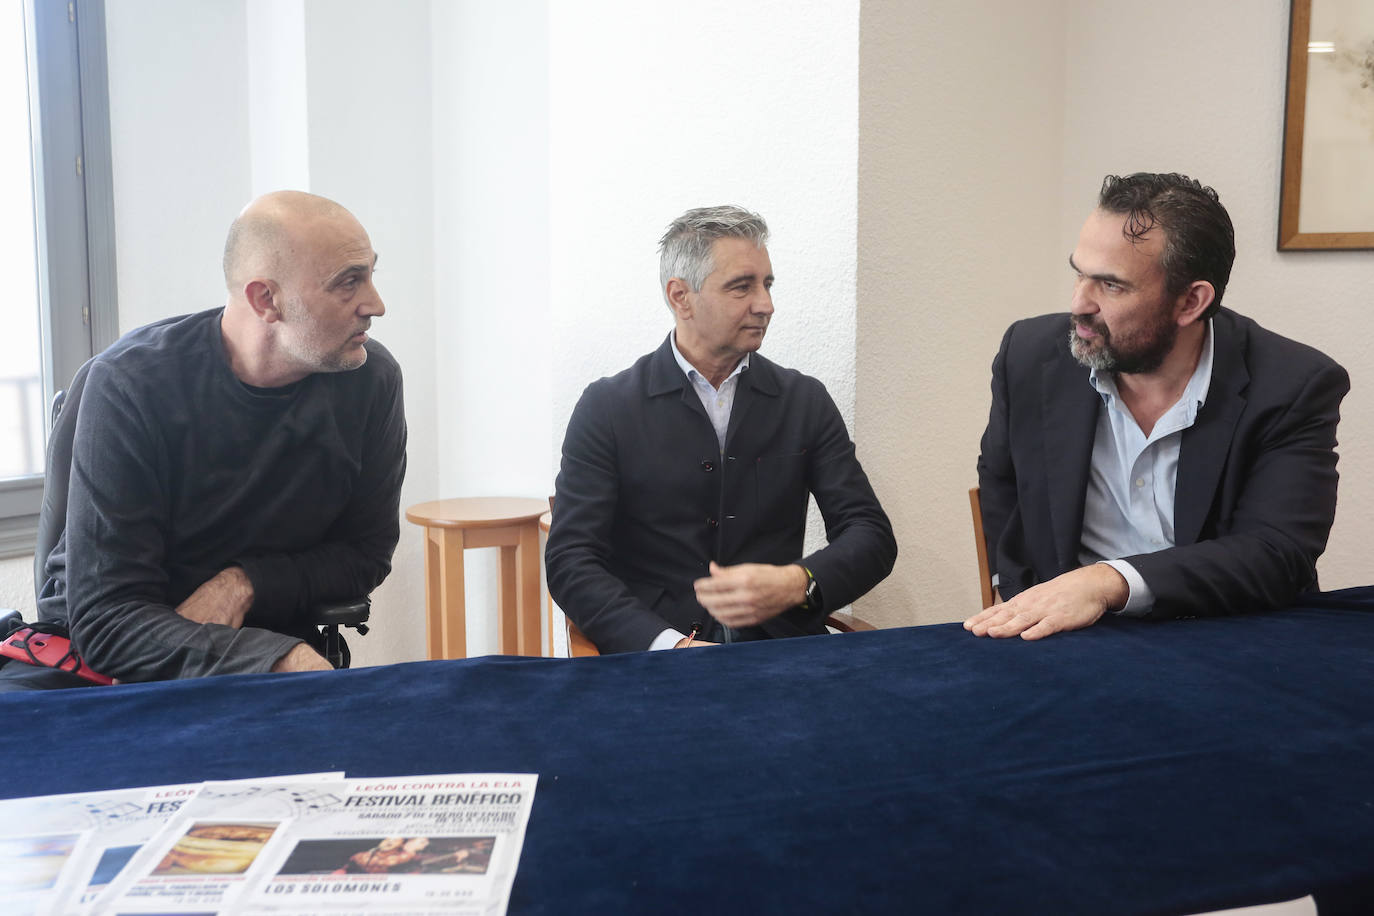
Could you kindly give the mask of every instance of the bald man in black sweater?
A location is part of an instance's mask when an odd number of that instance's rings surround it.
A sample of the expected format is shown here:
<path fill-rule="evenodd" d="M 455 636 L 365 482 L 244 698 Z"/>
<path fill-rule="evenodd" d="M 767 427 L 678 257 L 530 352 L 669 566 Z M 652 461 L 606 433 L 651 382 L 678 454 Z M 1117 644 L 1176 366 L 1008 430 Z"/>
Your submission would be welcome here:
<path fill-rule="evenodd" d="M 367 334 L 372 319 L 386 310 L 372 282 L 376 256 L 362 226 L 341 205 L 313 195 L 288 190 L 252 201 L 231 227 L 223 264 L 229 292 L 226 307 L 165 320 L 131 332 L 82 368 L 72 386 L 79 399 L 65 532 L 46 562 L 47 579 L 39 600 L 39 621 L 67 626 L 74 647 L 92 669 L 123 682 L 235 673 L 329 669 L 329 665 L 311 644 L 316 632 L 304 614 L 314 603 L 366 595 L 386 577 L 399 533 L 399 491 L 404 476 L 406 435 L 400 369 L 390 354 Z M 61 672 L 10 662 L 0 672 L 13 686 L 75 686 L 87 683 Z"/>

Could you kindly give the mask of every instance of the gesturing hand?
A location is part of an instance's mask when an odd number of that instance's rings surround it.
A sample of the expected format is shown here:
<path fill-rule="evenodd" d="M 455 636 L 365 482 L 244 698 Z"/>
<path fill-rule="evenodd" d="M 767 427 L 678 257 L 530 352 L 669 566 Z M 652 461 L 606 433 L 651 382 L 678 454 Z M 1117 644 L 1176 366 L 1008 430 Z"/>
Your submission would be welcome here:
<path fill-rule="evenodd" d="M 716 619 L 729 627 L 742 627 L 761 623 L 804 601 L 808 579 L 806 571 L 796 564 L 782 566 L 748 563 L 725 567 L 712 562 L 709 566 L 710 575 L 693 583 L 698 602 Z"/>

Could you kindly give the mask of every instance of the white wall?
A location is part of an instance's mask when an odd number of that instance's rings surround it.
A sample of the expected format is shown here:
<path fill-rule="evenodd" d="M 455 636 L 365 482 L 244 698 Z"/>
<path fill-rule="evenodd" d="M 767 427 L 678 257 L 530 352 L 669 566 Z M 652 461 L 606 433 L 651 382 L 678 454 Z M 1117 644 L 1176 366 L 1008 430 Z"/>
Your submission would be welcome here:
<path fill-rule="evenodd" d="M 226 294 L 220 266 L 227 224 L 250 197 L 249 107 L 246 91 L 246 13 L 242 2 L 186 3 L 181 0 L 121 0 L 106 4 L 106 16 L 118 287 L 119 324 L 121 333 L 160 318 L 222 305 Z"/>
<path fill-rule="evenodd" d="M 408 430 L 407 474 L 401 495 L 401 508 L 438 497 L 437 388 L 435 368 L 440 345 L 435 336 L 435 269 L 429 0 L 390 0 L 385 5 L 365 0 L 305 0 L 305 48 L 310 190 L 344 203 L 366 227 L 378 257 L 377 284 L 388 312 L 373 325 L 376 334 L 403 367 Z M 365 639 L 352 639 L 355 666 L 425 658 L 422 531 L 403 520 L 390 578 L 373 593 L 372 631 Z"/>
<path fill-rule="evenodd" d="M 553 492 L 549 464 L 551 413 L 551 343 L 549 313 L 549 112 L 548 17 L 546 0 L 507 0 L 501 3 L 434 3 L 432 28 L 434 257 L 436 266 L 436 317 L 433 336 L 437 415 L 438 490 L 431 496 L 520 496 L 542 498 Z M 496 549 L 465 552 L 470 655 L 496 651 Z M 398 562 L 421 563 L 420 554 L 398 555 Z"/>
<path fill-rule="evenodd" d="M 684 4 L 592 0 L 550 6 L 550 114 L 553 439 L 549 474 L 554 474 L 567 420 L 586 383 L 619 371 L 660 344 L 673 323 L 658 286 L 656 242 L 670 221 L 690 207 L 730 203 L 756 210 L 771 224 L 775 314 L 762 353 L 823 380 L 852 428 L 855 391 L 856 177 L 858 80 L 858 0 L 759 0 L 747 4 L 722 0 Z M 812 538 L 822 529 L 818 513 L 812 512 Z"/>

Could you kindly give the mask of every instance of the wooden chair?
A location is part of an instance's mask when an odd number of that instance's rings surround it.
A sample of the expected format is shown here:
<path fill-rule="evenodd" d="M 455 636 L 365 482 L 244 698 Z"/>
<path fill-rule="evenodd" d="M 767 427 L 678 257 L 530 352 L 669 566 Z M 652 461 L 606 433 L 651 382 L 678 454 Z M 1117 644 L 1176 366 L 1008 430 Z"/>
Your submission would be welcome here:
<path fill-rule="evenodd" d="M 982 607 L 986 609 L 994 604 L 993 586 L 991 580 L 991 574 L 986 542 L 983 527 L 979 487 L 974 487 L 969 490 L 969 498 L 975 543 Z"/>
<path fill-rule="evenodd" d="M 569 656 L 574 658 L 596 656 L 601 654 L 597 648 L 570 619 L 565 618 L 568 638 Z M 850 613 L 841 611 L 828 616 L 825 622 L 827 626 L 837 630 L 842 633 L 869 631 L 876 629 L 873 625 Z"/>

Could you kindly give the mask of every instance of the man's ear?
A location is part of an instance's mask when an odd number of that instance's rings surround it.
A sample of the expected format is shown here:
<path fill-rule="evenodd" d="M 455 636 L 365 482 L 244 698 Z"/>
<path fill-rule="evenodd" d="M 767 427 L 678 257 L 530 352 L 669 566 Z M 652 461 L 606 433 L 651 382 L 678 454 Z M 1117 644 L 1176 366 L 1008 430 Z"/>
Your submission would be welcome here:
<path fill-rule="evenodd" d="M 281 289 L 274 280 L 252 279 L 244 286 L 244 297 L 259 318 L 268 323 L 282 320 Z"/>
<path fill-rule="evenodd" d="M 1200 320 L 1203 314 L 1212 303 L 1215 298 L 1215 289 L 1209 281 L 1199 280 L 1193 282 L 1179 297 L 1176 301 L 1176 321 L 1180 327 L 1185 327 Z"/>
<path fill-rule="evenodd" d="M 668 302 L 676 318 L 683 320 L 689 319 L 693 313 L 689 297 L 690 289 L 683 279 L 675 277 L 669 280 L 665 288 L 665 294 Z"/>

